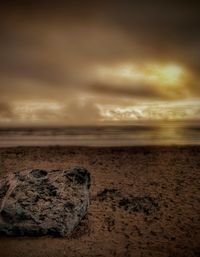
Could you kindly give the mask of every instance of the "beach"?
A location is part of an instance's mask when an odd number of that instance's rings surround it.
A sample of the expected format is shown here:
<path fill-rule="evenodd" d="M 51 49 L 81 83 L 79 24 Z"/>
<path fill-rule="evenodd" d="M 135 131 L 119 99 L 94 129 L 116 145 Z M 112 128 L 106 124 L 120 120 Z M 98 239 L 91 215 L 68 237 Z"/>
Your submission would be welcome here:
<path fill-rule="evenodd" d="M 102 1 L 92 0 L 82 1 L 20 0 L 10 1 L 1 1 L 0 14 L 0 189 L 0 257 L 200 257 L 200 82 L 200 1 L 180 1 L 118 0 Z"/>
<path fill-rule="evenodd" d="M 179 257 L 200 256 L 200 250 L 200 172 L 200 146 L 196 145 L 178 146 L 160 146 L 107 147 L 49 146 L 40 147 L 36 146 L 24 147 L 8 147 L 0 148 L 0 173 L 1 177 L 11 172 L 32 168 L 51 169 L 66 169 L 76 166 L 83 166 L 91 173 L 90 204 L 88 213 L 74 232 L 71 238 L 57 238 L 48 236 L 36 238 L 26 237 L 0 237 L 0 252 L 2 257 L 21 256 L 43 257 L 50 256 L 54 257 L 71 256 L 138 256 L 170 257 L 175 256 Z"/>

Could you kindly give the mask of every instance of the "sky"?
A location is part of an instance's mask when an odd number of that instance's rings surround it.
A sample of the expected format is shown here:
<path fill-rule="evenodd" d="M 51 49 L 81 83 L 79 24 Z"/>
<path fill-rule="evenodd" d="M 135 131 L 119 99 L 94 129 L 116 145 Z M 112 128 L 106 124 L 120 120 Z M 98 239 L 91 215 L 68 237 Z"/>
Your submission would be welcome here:
<path fill-rule="evenodd" d="M 116 124 L 123 125 L 127 122 L 163 120 L 200 120 L 200 50 L 200 18 L 199 14 L 200 8 L 198 1 L 133 1 L 129 0 L 101 1 L 18 1 L 1 1 L 0 6 L 0 126 L 74 125 L 89 125 Z"/>

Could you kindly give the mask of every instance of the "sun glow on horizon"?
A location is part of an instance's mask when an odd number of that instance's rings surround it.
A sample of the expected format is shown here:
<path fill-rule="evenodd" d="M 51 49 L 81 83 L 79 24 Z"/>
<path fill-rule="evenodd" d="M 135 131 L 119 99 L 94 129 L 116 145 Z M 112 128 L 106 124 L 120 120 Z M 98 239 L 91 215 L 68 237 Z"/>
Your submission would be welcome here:
<path fill-rule="evenodd" d="M 153 86 L 159 86 L 175 88 L 184 86 L 185 82 L 186 82 L 187 72 L 183 67 L 177 64 L 171 63 L 167 64 L 157 63 L 148 63 L 141 65 L 127 64 L 123 64 L 112 66 L 99 66 L 96 70 L 96 75 L 99 80 L 110 81 L 114 84 L 119 85 L 117 84 L 130 85 L 133 83 L 138 83 L 149 84 Z"/>
<path fill-rule="evenodd" d="M 200 107 L 198 100 L 190 100 L 192 101 L 187 100 L 173 101 L 172 102 L 166 101 L 158 101 L 153 103 L 149 102 L 136 103 L 136 104 L 128 106 L 110 105 L 104 106 L 100 106 L 100 110 L 103 117 L 106 122 L 110 120 L 115 121 L 134 121 L 141 120 L 145 121 L 168 120 L 191 120 L 198 119 L 199 115 Z"/>
<path fill-rule="evenodd" d="M 150 80 L 151 80 L 156 83 L 160 83 L 160 85 L 175 86 L 173 87 L 180 86 L 184 83 L 183 79 L 186 72 L 185 72 L 183 68 L 175 64 L 161 65 L 156 64 L 152 65 L 148 65 L 147 73 L 147 77 L 149 75 Z"/>

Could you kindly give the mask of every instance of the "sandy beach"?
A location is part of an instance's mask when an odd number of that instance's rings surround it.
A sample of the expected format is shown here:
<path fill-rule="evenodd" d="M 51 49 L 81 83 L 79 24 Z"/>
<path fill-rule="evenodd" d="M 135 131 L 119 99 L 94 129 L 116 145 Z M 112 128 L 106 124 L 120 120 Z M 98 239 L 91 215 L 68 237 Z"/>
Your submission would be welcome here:
<path fill-rule="evenodd" d="M 107 1 L 91 0 L 83 1 L 19 0 L 11 1 L 7 0 L 0 3 L 0 211 L 0 257 L 200 257 L 200 45 L 200 1 L 173 0 L 163 1 L 137 0 L 113 0 Z"/>
<path fill-rule="evenodd" d="M 77 166 L 84 166 L 91 174 L 90 203 L 88 214 L 77 228 L 71 238 L 53 238 L 48 236 L 37 238 L 0 238 L 0 256 L 5 257 L 17 256 L 24 257 L 30 256 L 35 257 L 50 256 L 54 257 L 71 256 L 132 256 L 137 257 L 141 256 L 168 257 L 191 257 L 200 255 L 200 177 L 200 146 L 190 146 L 120 147 L 53 147 L 17 147 L 0 149 L 0 171 L 1 177 L 7 173 L 30 168 L 55 169 L 65 169 Z"/>

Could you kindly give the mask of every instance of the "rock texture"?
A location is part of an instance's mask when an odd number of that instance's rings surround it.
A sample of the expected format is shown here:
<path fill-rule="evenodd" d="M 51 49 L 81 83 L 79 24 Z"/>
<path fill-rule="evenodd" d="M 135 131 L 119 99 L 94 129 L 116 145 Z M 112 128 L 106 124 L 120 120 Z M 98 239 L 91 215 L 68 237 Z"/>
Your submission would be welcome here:
<path fill-rule="evenodd" d="M 23 236 L 35 236 L 48 235 L 46 234 L 57 236 L 70 236 L 74 229 L 85 215 L 86 215 L 89 202 L 89 197 L 90 175 L 86 169 L 78 167 L 68 170 L 44 170 L 38 169 L 21 171 L 7 176 L 0 180 L 0 235 Z"/>

